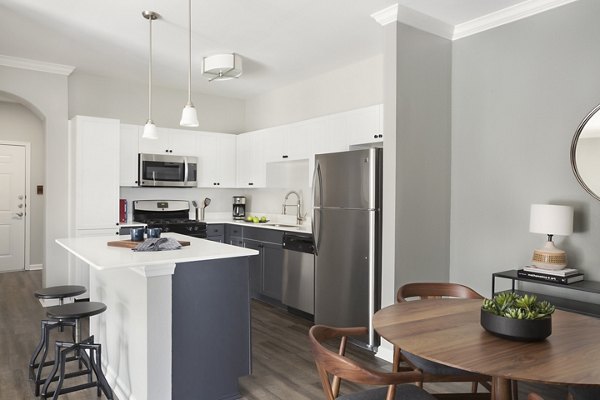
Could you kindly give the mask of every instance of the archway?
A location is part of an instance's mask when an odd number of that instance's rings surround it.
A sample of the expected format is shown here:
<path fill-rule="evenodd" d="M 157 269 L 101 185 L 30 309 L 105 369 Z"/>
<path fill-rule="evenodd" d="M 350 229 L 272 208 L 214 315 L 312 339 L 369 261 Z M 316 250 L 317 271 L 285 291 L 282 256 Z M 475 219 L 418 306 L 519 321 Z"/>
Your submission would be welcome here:
<path fill-rule="evenodd" d="M 36 114 L 44 123 L 44 131 L 45 141 L 44 145 L 45 163 L 44 179 L 45 183 L 45 197 L 44 212 L 45 218 L 43 240 L 43 279 L 44 287 L 68 283 L 68 258 L 66 253 L 56 245 L 55 239 L 69 236 L 69 205 L 70 201 L 68 179 L 68 87 L 67 76 L 45 72 L 0 66 L 0 91 L 18 98 L 20 103 Z"/>
<path fill-rule="evenodd" d="M 15 236 L 11 242 L 12 251 L 19 249 L 21 253 L 20 261 L 12 265 L 21 269 L 41 269 L 43 265 L 44 200 L 43 188 L 45 187 L 45 162 L 44 121 L 40 118 L 39 110 L 33 110 L 21 99 L 0 91 L 0 147 L 3 152 L 13 149 L 22 151 L 25 156 L 24 163 L 19 165 L 19 170 L 17 174 L 26 180 L 22 182 L 24 198 L 20 201 L 12 194 L 11 206 L 17 206 L 16 201 L 25 206 L 12 210 L 4 215 L 9 226 L 13 224 L 25 230 L 25 234 L 18 235 L 14 233 L 10 236 Z M 4 229 L 4 235 L 14 231 L 10 229 Z M 22 217 L 13 216 L 12 211 L 18 212 Z M 7 266 L 5 261 L 3 267 L 9 267 L 12 263 Z M 4 196 L 10 195 L 5 191 Z"/>

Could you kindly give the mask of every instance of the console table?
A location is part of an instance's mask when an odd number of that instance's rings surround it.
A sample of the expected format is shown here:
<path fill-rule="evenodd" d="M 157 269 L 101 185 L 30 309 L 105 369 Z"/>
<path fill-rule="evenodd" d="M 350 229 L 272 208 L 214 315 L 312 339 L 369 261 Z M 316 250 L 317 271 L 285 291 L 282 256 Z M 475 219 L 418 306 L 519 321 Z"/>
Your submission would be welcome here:
<path fill-rule="evenodd" d="M 511 291 L 521 294 L 526 293 L 531 293 L 536 295 L 539 299 L 549 301 L 559 309 L 596 317 L 600 317 L 600 304 L 597 304 L 574 300 L 528 291 L 526 292 L 515 289 L 515 282 L 520 281 L 545 286 L 551 286 L 558 287 L 563 289 L 589 293 L 600 294 L 600 282 L 585 280 L 570 284 L 561 284 L 536 280 L 518 276 L 517 270 L 509 270 L 501 272 L 492 273 L 492 296 L 501 292 L 496 292 L 496 278 L 511 279 Z"/>

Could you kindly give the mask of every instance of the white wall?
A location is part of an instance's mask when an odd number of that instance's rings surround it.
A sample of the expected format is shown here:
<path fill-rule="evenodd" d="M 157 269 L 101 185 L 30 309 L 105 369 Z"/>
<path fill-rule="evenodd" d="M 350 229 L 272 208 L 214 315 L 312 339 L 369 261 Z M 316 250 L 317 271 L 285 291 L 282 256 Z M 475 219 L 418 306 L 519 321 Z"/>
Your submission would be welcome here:
<path fill-rule="evenodd" d="M 529 262 L 533 249 L 542 245 L 544 236 L 528 232 L 530 203 L 567 204 L 575 207 L 575 233 L 567 238 L 555 237 L 556 244 L 567 251 L 570 265 L 582 270 L 588 279 L 600 280 L 600 204 L 579 186 L 571 170 L 569 155 L 571 140 L 581 121 L 600 101 L 600 39 L 600 26 L 596 18 L 600 13 L 600 2 L 593 0 L 580 0 L 543 13 L 454 42 L 453 60 L 452 195 L 450 279 L 473 287 L 483 294 L 490 295 L 492 273 L 525 265 Z"/>
<path fill-rule="evenodd" d="M 46 194 L 45 210 L 46 222 L 44 229 L 44 271 L 43 278 L 45 287 L 67 283 L 67 253 L 55 243 L 55 239 L 69 236 L 69 218 L 67 196 L 69 191 L 68 182 L 67 139 L 68 104 L 67 97 L 67 77 L 59 75 L 0 66 L 0 90 L 20 98 L 24 104 L 44 121 L 45 135 L 45 148 L 46 168 L 45 172 Z"/>
<path fill-rule="evenodd" d="M 382 71 L 383 63 L 383 56 L 377 56 L 313 77 L 250 99 L 246 100 L 245 125 L 246 131 L 250 131 L 304 120 L 316 117 L 382 103 L 383 99 Z"/>
<path fill-rule="evenodd" d="M 29 249 L 30 259 L 30 265 L 41 266 L 43 262 L 44 196 L 36 194 L 36 185 L 44 185 L 45 158 L 44 123 L 30 110 L 19 103 L 0 102 L 0 140 L 25 142 L 30 144 L 30 197 L 28 201 L 27 215 L 30 220 L 30 245 Z"/>
<path fill-rule="evenodd" d="M 147 85 L 82 73 L 76 70 L 69 78 L 69 118 L 80 115 L 120 119 L 122 123 L 144 125 L 148 117 L 148 89 Z M 200 126 L 193 130 L 199 130 L 229 133 L 239 133 L 244 131 L 244 111 L 245 105 L 243 100 L 193 93 L 192 98 L 198 113 Z M 180 90 L 169 89 L 153 85 L 153 105 L 152 118 L 156 125 L 162 127 L 183 129 L 179 124 L 182 109 L 187 101 L 187 92 L 185 86 Z"/>

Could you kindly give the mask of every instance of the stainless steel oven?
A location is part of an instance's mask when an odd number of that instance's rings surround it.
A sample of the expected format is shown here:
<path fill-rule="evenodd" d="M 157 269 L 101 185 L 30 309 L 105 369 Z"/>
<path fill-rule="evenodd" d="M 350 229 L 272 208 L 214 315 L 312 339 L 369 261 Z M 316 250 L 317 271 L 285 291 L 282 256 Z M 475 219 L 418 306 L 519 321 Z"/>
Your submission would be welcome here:
<path fill-rule="evenodd" d="M 139 158 L 138 181 L 140 186 L 151 187 L 197 187 L 197 170 L 198 162 L 196 157 L 188 156 L 160 155 L 154 154 L 139 154 Z"/>

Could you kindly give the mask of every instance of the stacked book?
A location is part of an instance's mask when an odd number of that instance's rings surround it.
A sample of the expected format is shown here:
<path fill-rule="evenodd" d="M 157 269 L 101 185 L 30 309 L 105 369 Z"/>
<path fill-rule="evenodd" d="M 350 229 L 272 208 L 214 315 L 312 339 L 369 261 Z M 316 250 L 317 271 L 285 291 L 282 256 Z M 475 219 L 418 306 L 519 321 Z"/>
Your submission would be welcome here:
<path fill-rule="evenodd" d="M 517 271 L 518 277 L 560 284 L 569 284 L 580 281 L 584 279 L 583 273 L 579 273 L 577 269 L 571 268 L 566 268 L 559 270 L 548 270 L 531 266 L 527 266 Z"/>

